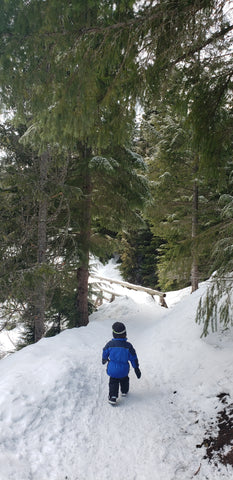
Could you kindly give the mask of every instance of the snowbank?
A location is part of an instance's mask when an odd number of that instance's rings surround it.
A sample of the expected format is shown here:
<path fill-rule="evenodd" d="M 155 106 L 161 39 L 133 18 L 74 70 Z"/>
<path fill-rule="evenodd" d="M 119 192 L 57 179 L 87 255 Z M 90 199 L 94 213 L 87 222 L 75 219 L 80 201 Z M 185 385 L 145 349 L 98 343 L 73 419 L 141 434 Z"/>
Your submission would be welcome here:
<path fill-rule="evenodd" d="M 110 304 L 103 305 L 91 318 L 88 327 L 65 331 L 56 337 L 44 339 L 0 361 L 0 417 L 1 439 L 0 459 L 1 463 L 0 480 L 179 480 L 188 480 L 193 478 L 217 480 L 232 479 L 233 469 L 220 464 L 216 466 L 203 457 L 207 451 L 202 443 L 205 433 L 220 408 L 218 394 L 225 392 L 229 394 L 229 399 L 233 396 L 232 377 L 232 331 L 226 331 L 224 335 L 214 334 L 205 339 L 200 339 L 201 329 L 194 321 L 196 308 L 200 297 L 206 286 L 202 285 L 201 290 L 191 295 L 185 290 L 170 298 L 171 308 L 165 310 L 144 294 L 120 297 Z M 111 337 L 111 326 L 114 321 L 122 321 L 127 325 L 128 338 L 136 348 L 143 377 L 138 381 L 132 369 L 130 375 L 130 395 L 119 400 L 118 406 L 112 407 L 107 403 L 108 379 L 101 361 L 102 348 Z"/>

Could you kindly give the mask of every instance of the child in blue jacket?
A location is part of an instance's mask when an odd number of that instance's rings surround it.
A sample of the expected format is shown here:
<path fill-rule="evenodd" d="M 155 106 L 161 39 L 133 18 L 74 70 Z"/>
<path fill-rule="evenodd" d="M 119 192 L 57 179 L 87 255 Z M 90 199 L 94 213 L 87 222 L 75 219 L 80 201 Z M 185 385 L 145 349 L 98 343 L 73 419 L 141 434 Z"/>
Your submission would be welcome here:
<path fill-rule="evenodd" d="M 129 390 L 129 361 L 130 361 L 135 371 L 136 376 L 139 378 L 141 377 L 137 355 L 134 348 L 131 343 L 128 342 L 126 336 L 126 329 L 124 324 L 120 322 L 116 322 L 112 325 L 113 339 L 107 343 L 103 349 L 102 362 L 104 364 L 108 362 L 107 373 L 110 377 L 109 382 L 109 403 L 115 404 L 118 397 L 119 387 L 120 385 L 122 396 L 125 396 Z"/>

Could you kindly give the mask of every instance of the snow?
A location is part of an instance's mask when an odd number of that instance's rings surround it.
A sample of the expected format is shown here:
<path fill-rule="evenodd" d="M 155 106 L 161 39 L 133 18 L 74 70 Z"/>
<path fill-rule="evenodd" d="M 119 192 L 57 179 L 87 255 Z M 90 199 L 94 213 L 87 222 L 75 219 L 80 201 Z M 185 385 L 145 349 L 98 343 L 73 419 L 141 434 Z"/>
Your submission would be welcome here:
<path fill-rule="evenodd" d="M 77 329 L 67 330 L 52 338 L 47 338 L 7 357 L 0 361 L 0 425 L 1 435 L 0 458 L 1 465 L 0 480 L 188 480 L 193 478 L 215 480 L 232 479 L 232 467 L 216 466 L 204 459 L 205 447 L 197 448 L 202 442 L 206 431 L 219 408 L 218 393 L 225 392 L 233 395 L 232 375 L 233 377 L 232 352 L 233 331 L 228 330 L 223 334 L 216 333 L 201 339 L 201 327 L 195 323 L 195 311 L 200 297 L 207 287 L 203 283 L 200 289 L 190 296 L 190 289 L 167 293 L 168 309 L 162 308 L 146 294 L 127 290 L 127 294 L 110 303 L 105 303 L 91 316 L 89 326 Z M 111 337 L 111 325 L 116 321 L 123 321 L 127 327 L 128 339 L 134 346 L 138 354 L 142 375 L 141 379 L 137 379 L 132 368 L 130 372 L 130 392 L 127 398 L 120 398 L 117 407 L 107 404 L 108 380 L 105 367 L 101 363 L 102 348 Z M 120 275 L 114 260 L 106 266 L 96 266 L 99 275 L 119 279 Z"/>
<path fill-rule="evenodd" d="M 13 328 L 13 325 L 11 329 L 4 328 L 5 320 L 4 322 L 3 313 L 1 307 L 0 308 L 0 359 L 6 355 L 12 353 L 16 350 L 17 346 L 18 343 L 24 331 L 23 325 L 19 323 L 18 325 Z"/>

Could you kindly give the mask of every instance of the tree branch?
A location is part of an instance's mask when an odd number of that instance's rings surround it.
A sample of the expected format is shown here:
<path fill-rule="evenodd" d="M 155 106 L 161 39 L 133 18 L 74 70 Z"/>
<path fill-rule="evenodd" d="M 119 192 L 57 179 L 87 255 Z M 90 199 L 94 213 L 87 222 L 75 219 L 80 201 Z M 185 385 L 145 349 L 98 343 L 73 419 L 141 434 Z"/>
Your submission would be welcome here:
<path fill-rule="evenodd" d="M 209 45 L 213 43 L 216 40 L 223 37 L 228 33 L 233 30 L 233 25 L 227 26 L 229 27 L 224 28 L 210 36 L 206 41 L 190 49 L 185 53 L 177 58 L 176 59 L 172 64 L 176 64 L 186 59 L 196 53 L 200 52 L 204 48 Z"/>

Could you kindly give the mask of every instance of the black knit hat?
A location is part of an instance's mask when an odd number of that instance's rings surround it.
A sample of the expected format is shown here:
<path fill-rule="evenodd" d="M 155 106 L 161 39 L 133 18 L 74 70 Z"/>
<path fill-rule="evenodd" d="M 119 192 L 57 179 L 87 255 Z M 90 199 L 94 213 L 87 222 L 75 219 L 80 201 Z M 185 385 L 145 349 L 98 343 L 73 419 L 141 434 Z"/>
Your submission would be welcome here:
<path fill-rule="evenodd" d="M 124 324 L 120 322 L 116 322 L 112 325 L 112 329 L 114 338 L 125 338 L 126 336 L 126 328 Z"/>

